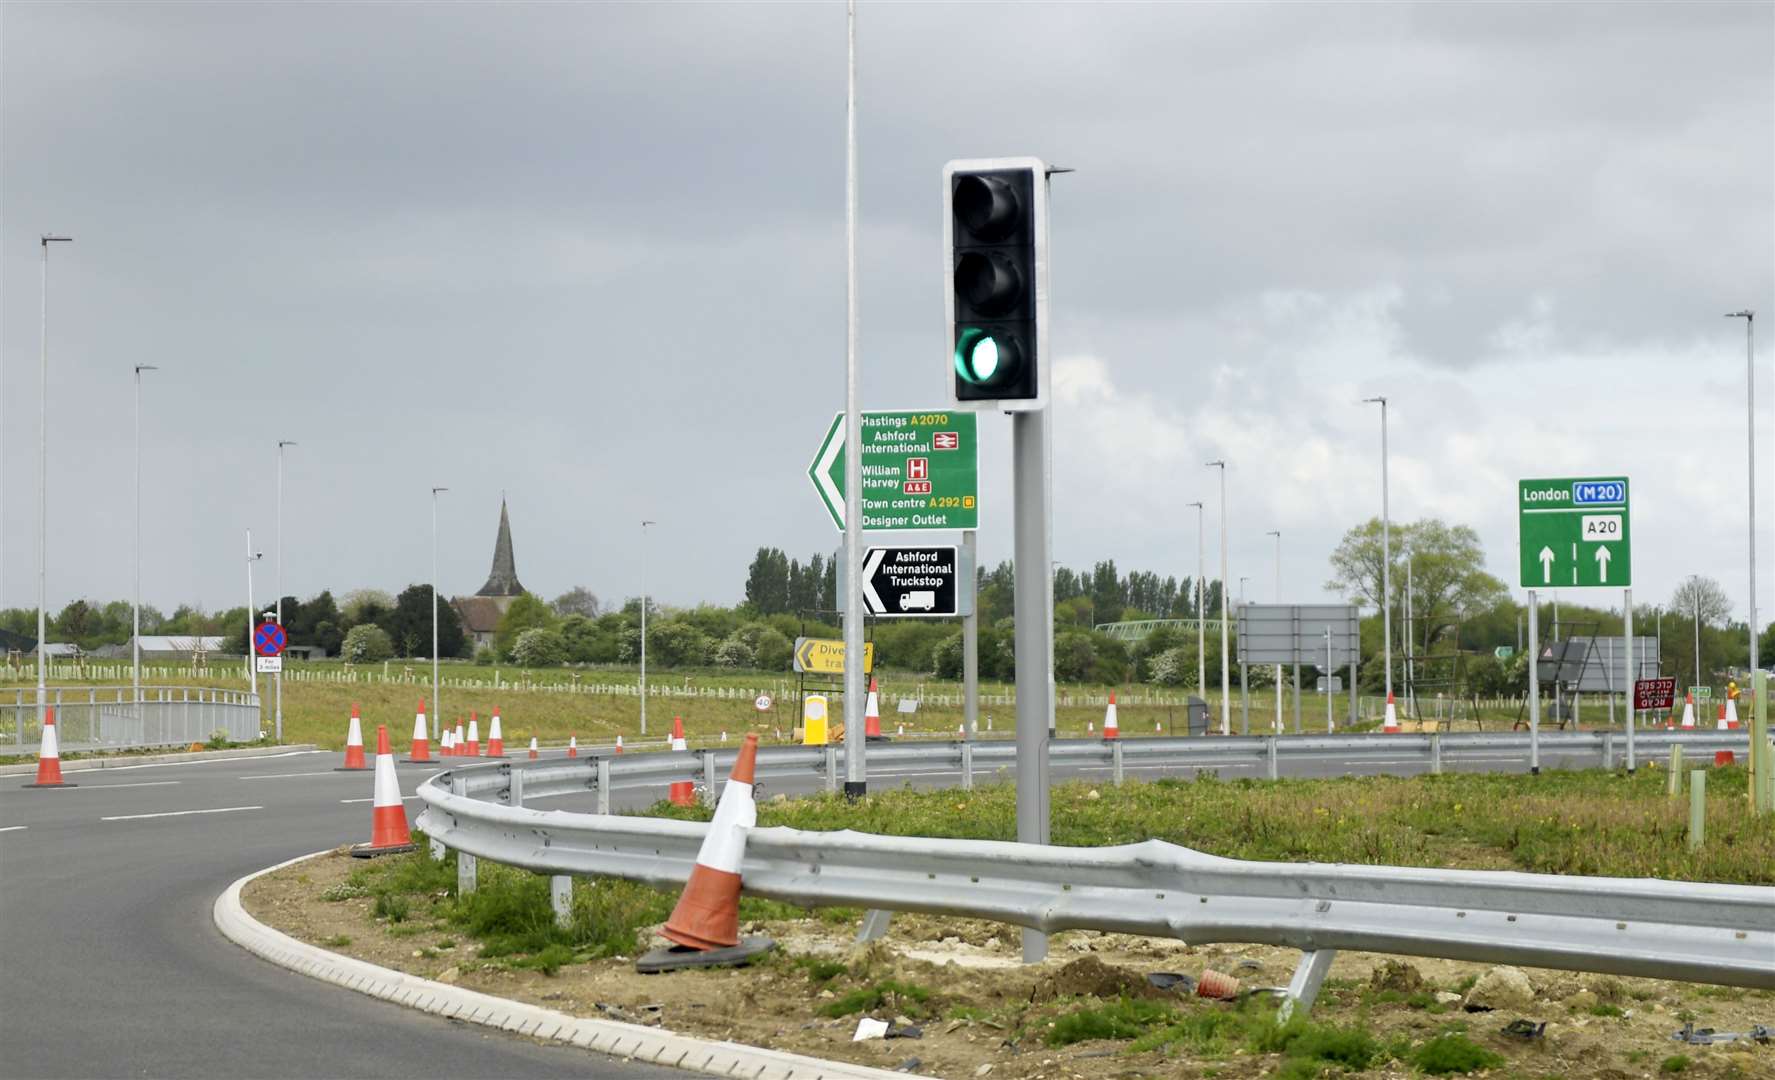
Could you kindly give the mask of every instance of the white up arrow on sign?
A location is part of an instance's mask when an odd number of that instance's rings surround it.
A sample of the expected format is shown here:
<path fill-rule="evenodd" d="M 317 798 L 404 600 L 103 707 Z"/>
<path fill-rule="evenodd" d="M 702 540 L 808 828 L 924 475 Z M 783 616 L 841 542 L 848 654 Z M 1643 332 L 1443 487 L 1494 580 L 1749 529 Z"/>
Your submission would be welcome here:
<path fill-rule="evenodd" d="M 1544 546 L 1538 556 L 1543 568 L 1544 584 L 1550 584 L 1551 578 L 1551 567 L 1555 557 L 1550 547 Z"/>
<path fill-rule="evenodd" d="M 1608 563 L 1611 556 L 1607 546 L 1599 546 L 1595 555 L 1599 565 L 1600 582 L 1606 583 L 1608 579 Z"/>

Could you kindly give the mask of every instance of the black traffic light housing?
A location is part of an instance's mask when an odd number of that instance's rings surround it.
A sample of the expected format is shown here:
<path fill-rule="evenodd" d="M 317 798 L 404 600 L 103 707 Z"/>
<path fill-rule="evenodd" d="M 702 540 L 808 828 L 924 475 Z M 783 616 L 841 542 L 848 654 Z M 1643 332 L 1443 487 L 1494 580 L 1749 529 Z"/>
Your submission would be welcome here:
<path fill-rule="evenodd" d="M 1049 381 L 1043 348 L 1047 319 L 1047 165 L 1035 157 L 952 161 L 944 167 L 945 233 L 949 362 L 953 398 L 958 405 L 1013 411 L 1045 409 Z"/>

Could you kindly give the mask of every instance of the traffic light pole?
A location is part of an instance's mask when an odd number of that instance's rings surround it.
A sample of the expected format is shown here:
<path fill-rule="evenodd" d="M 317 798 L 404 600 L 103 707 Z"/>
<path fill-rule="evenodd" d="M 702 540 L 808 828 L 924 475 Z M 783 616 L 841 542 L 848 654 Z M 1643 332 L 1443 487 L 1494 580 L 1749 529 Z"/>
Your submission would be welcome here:
<path fill-rule="evenodd" d="M 968 570 L 968 580 L 964 583 L 958 582 L 958 589 L 966 589 L 968 614 L 962 619 L 963 653 L 962 657 L 965 736 L 970 740 L 978 737 L 978 604 L 977 589 L 978 574 L 975 568 L 976 530 L 963 530 L 962 545 L 966 557 L 961 560 Z"/>
<path fill-rule="evenodd" d="M 1053 632 L 1053 609 L 1048 601 L 1051 542 L 1046 465 L 1048 437 L 1045 410 L 1014 413 L 1012 417 L 1013 441 L 1015 655 L 1024 659 L 1016 664 L 1016 746 L 1017 840 L 1022 843 L 1049 844 L 1048 727 L 1052 708 L 1049 670 L 1038 658 L 1046 658 Z M 1037 963 L 1047 956 L 1047 934 L 1024 928 L 1022 956 L 1025 963 Z"/>

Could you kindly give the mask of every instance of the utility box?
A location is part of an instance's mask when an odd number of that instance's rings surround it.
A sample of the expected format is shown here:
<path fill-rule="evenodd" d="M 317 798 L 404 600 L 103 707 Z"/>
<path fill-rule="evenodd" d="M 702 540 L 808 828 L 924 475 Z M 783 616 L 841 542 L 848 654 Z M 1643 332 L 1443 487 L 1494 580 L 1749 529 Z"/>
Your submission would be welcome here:
<path fill-rule="evenodd" d="M 1189 736 L 1201 736 L 1207 734 L 1209 727 L 1209 708 L 1207 703 L 1203 698 L 1191 696 L 1187 700 L 1186 731 Z"/>

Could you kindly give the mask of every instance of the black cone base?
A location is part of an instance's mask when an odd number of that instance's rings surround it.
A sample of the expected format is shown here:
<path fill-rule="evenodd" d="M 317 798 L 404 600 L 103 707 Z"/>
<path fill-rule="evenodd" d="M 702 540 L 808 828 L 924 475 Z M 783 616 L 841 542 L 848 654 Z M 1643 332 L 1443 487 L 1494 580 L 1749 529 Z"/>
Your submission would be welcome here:
<path fill-rule="evenodd" d="M 726 948 L 703 951 L 683 946 L 664 947 L 653 950 L 636 959 L 636 972 L 643 974 L 655 974 L 685 969 L 742 966 L 775 948 L 775 942 L 766 936 L 743 937 L 738 945 Z"/>

